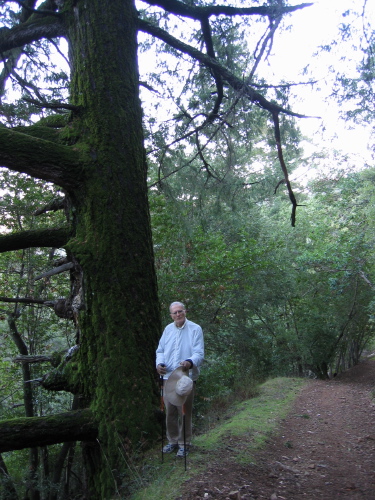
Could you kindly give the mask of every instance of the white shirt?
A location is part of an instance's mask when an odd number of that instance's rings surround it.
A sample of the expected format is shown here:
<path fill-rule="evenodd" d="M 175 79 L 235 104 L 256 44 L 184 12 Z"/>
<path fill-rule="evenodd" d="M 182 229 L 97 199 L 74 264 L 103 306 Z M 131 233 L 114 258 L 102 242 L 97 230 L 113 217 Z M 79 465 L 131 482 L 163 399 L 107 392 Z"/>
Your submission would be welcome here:
<path fill-rule="evenodd" d="M 195 381 L 199 375 L 199 367 L 202 363 L 204 358 L 204 341 L 202 328 L 197 324 L 187 319 L 182 327 L 178 327 L 173 323 L 167 325 L 160 339 L 158 347 L 156 351 L 156 365 L 165 363 L 167 372 L 164 376 L 164 380 L 168 378 L 172 371 L 180 366 L 180 362 L 189 359 L 193 362 L 193 366 L 188 375 Z"/>

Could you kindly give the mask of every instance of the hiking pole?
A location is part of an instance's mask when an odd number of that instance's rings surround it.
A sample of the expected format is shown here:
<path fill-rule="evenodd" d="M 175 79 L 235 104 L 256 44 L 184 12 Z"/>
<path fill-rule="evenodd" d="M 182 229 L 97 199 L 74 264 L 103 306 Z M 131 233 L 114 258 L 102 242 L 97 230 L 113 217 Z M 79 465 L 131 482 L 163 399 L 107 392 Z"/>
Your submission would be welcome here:
<path fill-rule="evenodd" d="M 185 409 L 185 404 L 183 404 L 182 407 L 182 413 L 183 427 L 183 431 L 184 449 L 184 460 L 185 472 L 187 469 L 187 462 L 186 455 L 187 457 L 186 446 L 186 428 Z"/>
<path fill-rule="evenodd" d="M 161 395 L 160 404 L 160 408 L 162 416 L 161 423 L 161 452 L 162 458 L 161 460 L 163 464 L 163 461 L 164 455 L 163 451 L 164 445 L 164 405 L 163 390 L 164 382 L 163 375 L 160 375 L 159 379 L 160 391 L 160 397 Z M 163 363 L 161 366 L 165 366 Z"/>

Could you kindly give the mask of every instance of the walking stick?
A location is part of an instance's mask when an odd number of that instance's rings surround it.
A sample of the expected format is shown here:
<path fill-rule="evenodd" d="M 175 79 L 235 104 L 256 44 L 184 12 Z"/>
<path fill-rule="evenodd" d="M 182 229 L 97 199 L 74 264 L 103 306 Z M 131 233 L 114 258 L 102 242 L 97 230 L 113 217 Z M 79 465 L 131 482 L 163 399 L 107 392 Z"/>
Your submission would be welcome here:
<path fill-rule="evenodd" d="M 159 379 L 160 391 L 161 398 L 160 403 L 160 409 L 162 414 L 161 425 L 161 453 L 162 457 L 161 461 L 163 462 L 164 455 L 163 451 L 164 445 L 164 407 L 163 390 L 164 380 L 162 374 Z"/>
<path fill-rule="evenodd" d="M 184 449 L 184 460 L 185 472 L 187 469 L 187 462 L 186 455 L 187 457 L 186 448 L 186 428 L 185 409 L 185 404 L 183 404 L 182 407 L 182 411 L 183 429 Z"/>

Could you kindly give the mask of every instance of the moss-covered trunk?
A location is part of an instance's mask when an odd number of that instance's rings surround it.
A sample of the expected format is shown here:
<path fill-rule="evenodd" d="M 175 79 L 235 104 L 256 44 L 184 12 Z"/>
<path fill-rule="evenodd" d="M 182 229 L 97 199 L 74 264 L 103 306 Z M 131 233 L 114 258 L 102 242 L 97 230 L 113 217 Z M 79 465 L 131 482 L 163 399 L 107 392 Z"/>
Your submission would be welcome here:
<path fill-rule="evenodd" d="M 144 156 L 141 110 L 138 92 L 136 25 L 137 19 L 132 0 L 75 0 L 68 9 L 69 38 L 72 67 L 72 104 L 82 107 L 82 111 L 70 129 L 76 140 L 76 147 L 87 151 L 91 160 L 84 165 L 84 182 L 69 194 L 72 200 L 75 234 L 68 247 L 83 268 L 85 309 L 80 315 L 80 348 L 77 374 L 84 389 L 84 395 L 99 423 L 98 446 L 87 446 L 88 462 L 92 465 L 89 480 L 91 498 L 110 498 L 118 483 L 124 464 L 122 458 L 130 450 L 140 446 L 155 435 L 156 423 L 153 413 L 156 394 L 154 379 L 154 350 L 160 331 L 160 322 L 147 195 L 145 154 Z"/>

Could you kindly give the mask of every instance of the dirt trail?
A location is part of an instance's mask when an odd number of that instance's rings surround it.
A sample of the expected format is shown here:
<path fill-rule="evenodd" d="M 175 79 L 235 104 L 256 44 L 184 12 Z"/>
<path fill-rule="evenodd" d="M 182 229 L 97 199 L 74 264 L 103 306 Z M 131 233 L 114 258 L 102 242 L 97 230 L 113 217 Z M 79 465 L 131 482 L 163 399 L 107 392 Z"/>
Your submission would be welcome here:
<path fill-rule="evenodd" d="M 223 499 L 250 500 L 261 499 L 272 500 L 317 499 L 332 500 L 336 499 L 355 500 L 360 499 L 375 500 L 375 359 L 369 359 L 330 381 L 311 381 L 302 391 L 287 418 L 281 422 L 277 434 L 269 442 L 266 448 L 256 455 L 256 464 L 243 466 L 235 463 L 233 459 L 233 445 L 206 458 L 210 465 L 207 472 L 203 475 L 186 482 L 182 494 L 179 498 L 185 500 L 218 498 Z M 237 446 L 246 447 L 246 443 L 242 442 Z"/>

